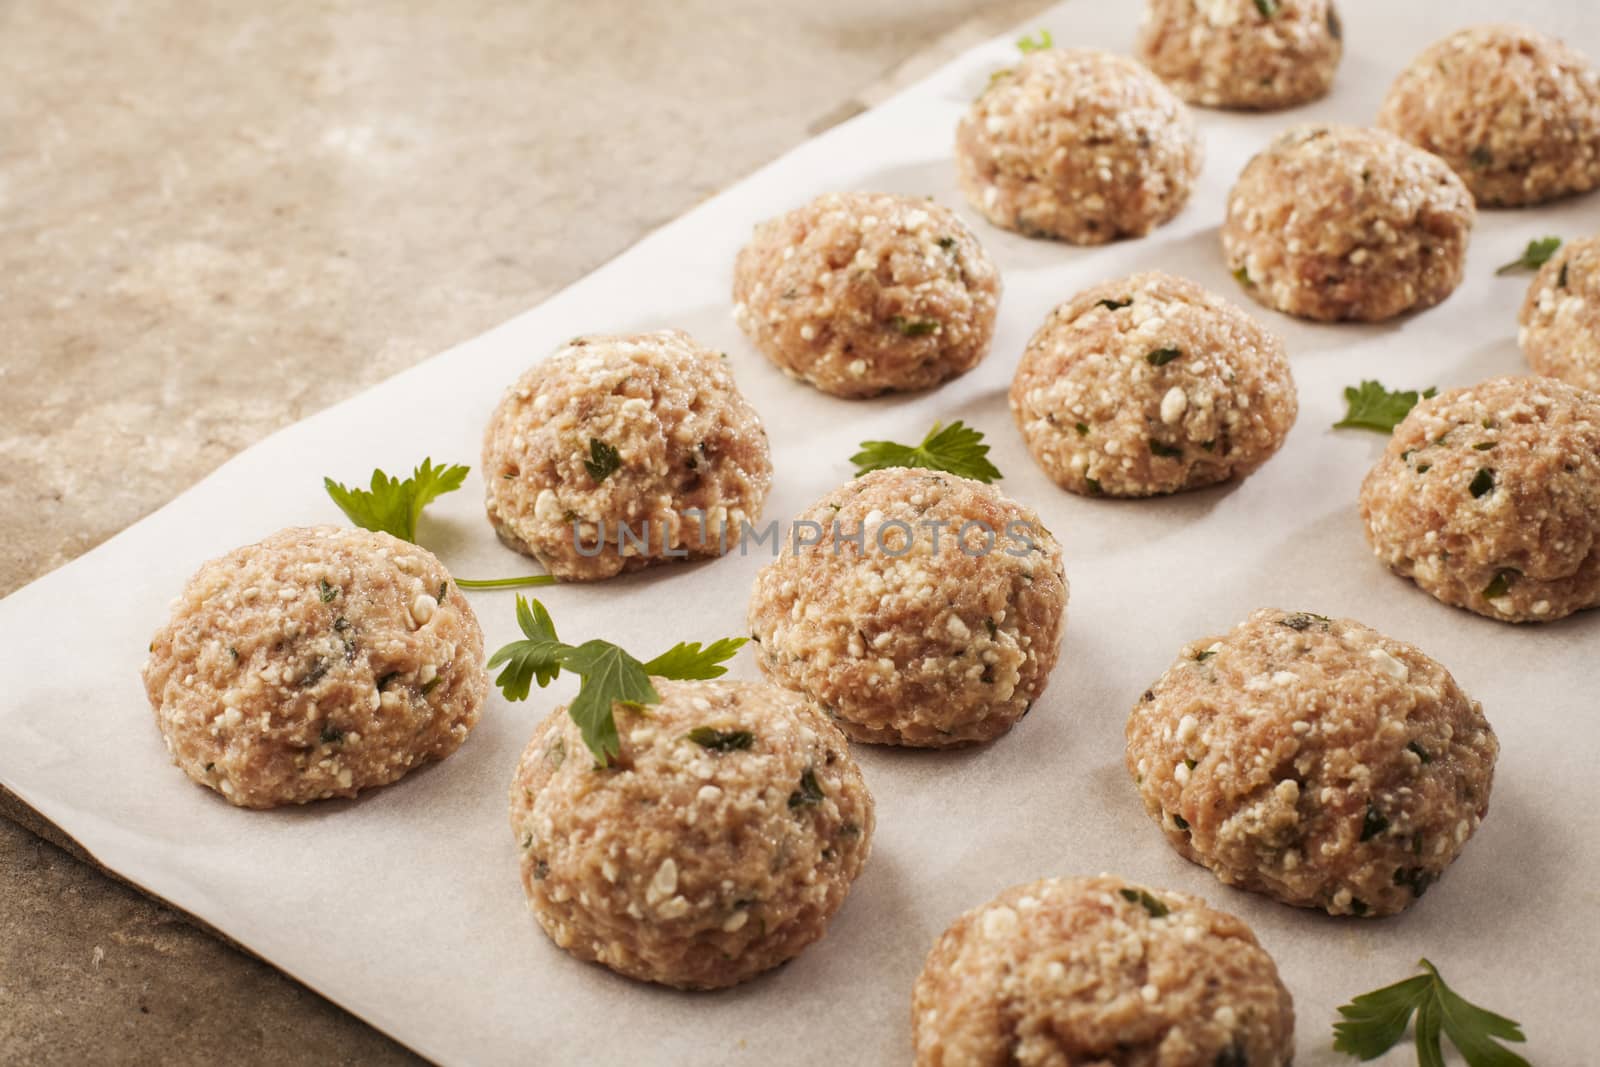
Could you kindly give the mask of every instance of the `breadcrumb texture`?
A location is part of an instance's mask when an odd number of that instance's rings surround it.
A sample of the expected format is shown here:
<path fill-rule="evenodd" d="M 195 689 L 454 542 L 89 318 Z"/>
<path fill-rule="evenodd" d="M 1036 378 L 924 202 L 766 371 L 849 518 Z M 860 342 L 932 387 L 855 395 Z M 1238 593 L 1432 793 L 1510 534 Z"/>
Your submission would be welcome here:
<path fill-rule="evenodd" d="M 761 352 L 786 373 L 832 395 L 850 398 L 929 388 L 973 369 L 989 351 L 1001 292 L 1000 275 L 976 238 L 955 213 L 928 199 L 877 193 L 831 193 L 757 227 L 752 241 L 737 256 L 734 280 L 735 320 Z"/>
<path fill-rule="evenodd" d="M 263 808 L 342 796 L 394 782 L 416 766 L 454 753 L 477 722 L 488 687 L 481 631 L 469 604 L 432 553 L 382 532 L 318 527 L 287 529 L 203 565 L 174 603 L 171 619 L 155 634 L 143 672 L 145 688 L 173 761 L 191 778 L 241 807 Z"/>
<path fill-rule="evenodd" d="M 1566 243 L 1538 272 L 1531 283 L 1520 314 L 1519 344 L 1531 367 L 1539 374 L 1557 378 L 1581 389 L 1600 394 L 1600 237 L 1590 237 Z"/>
<path fill-rule="evenodd" d="M 1269 609 L 1257 611 L 1226 636 L 1201 638 L 1183 647 L 1174 663 L 1134 706 L 1127 724 L 1126 763 L 1147 809 L 1175 850 L 1230 885 L 1336 915 L 1378 916 L 1402 912 L 1444 873 L 1487 814 L 1498 743 L 1478 703 L 1469 699 L 1443 667 L 1417 649 L 1351 620 Z"/>
<path fill-rule="evenodd" d="M 760 644 L 759 666 L 770 679 L 815 701 L 855 740 L 922 747 L 946 747 L 990 740 L 1008 731 L 1041 695 L 1058 655 L 1068 594 L 1060 546 L 1036 514 L 989 486 L 944 472 L 895 468 L 868 474 L 835 490 L 798 516 L 780 555 L 757 576 L 748 613 L 753 638 Z"/>
<path fill-rule="evenodd" d="M 1144 496 L 1201 487 L 1248 475 L 1279 450 L 1299 411 L 1295 387 L 1281 341 L 1245 312 L 1189 281 L 1159 272 L 1148 272 L 1095 286 L 1056 308 L 1024 350 L 1010 390 L 1011 411 L 1035 460 L 1060 486 L 1085 495 Z"/>
<path fill-rule="evenodd" d="M 483 454 L 487 515 L 501 540 L 564 580 L 596 580 L 659 563 L 718 556 L 739 543 L 744 521 L 758 518 L 772 479 L 768 441 L 758 414 L 739 392 L 725 361 L 680 330 L 633 335 L 579 337 L 528 371 L 505 394 L 487 426 Z M 615 464 L 595 465 L 597 447 L 615 450 Z"/>
<path fill-rule="evenodd" d="M 1188 200 L 1202 165 L 1203 151 L 1193 117 L 1184 104 L 1151 72 L 1132 59 L 1093 49 L 1049 49 L 1032 52 L 1013 70 L 999 72 L 957 126 L 956 171 L 965 196 L 992 224 L 1033 237 L 1048 237 L 1089 246 L 1144 235 L 1176 216 Z"/>
<path fill-rule="evenodd" d="M 1188 103 L 1210 107 L 1258 110 L 1287 108 L 1317 100 L 1329 91 L 1342 55 L 1342 27 L 1332 0 L 1277 0 L 1264 11 L 1258 0 L 1147 0 L 1136 49 L 1137 57 Z"/>
<path fill-rule="evenodd" d="M 1443 159 L 1462 177 L 1482 207 L 1531 206 L 1593 189 L 1600 184 L 1600 73 L 1586 57 L 1559 40 L 1522 25 L 1483 25 L 1462 30 L 1426 48 L 1395 81 L 1379 113 L 1378 124 Z"/>
<path fill-rule="evenodd" d="M 564 706 L 541 723 L 521 759 L 510 794 L 511 825 L 521 851 L 521 874 L 531 910 L 552 941 L 579 959 L 598 962 L 626 976 L 686 989 L 728 987 L 783 963 L 823 936 L 870 853 L 874 821 L 873 801 L 843 736 L 825 717 L 794 694 L 763 683 L 653 681 L 663 700 L 642 713 L 617 706 L 621 752 L 605 770 L 597 768 Z M 708 747 L 690 738 L 697 729 L 742 739 Z"/>
<path fill-rule="evenodd" d="M 1510 623 L 1548 621 L 1600 605 L 1600 397 L 1547 377 L 1504 377 L 1421 401 L 1396 429 L 1385 452 L 1363 482 L 1359 500 L 1369 542 L 1382 562 L 1443 602 Z"/>
<path fill-rule="evenodd" d="M 1271 958 L 1244 922 L 1179 891 L 1146 889 L 1109 874 L 1097 877 L 1055 878 L 1014 887 L 957 919 L 934 945 L 915 984 L 911 1003 L 916 1065 L 922 1067 L 1285 1067 L 1293 1055 L 1293 1002 Z"/>
<path fill-rule="evenodd" d="M 1476 213 L 1471 193 L 1446 163 L 1384 131 L 1344 126 L 1303 125 L 1286 132 L 1248 163 L 1229 196 L 1221 240 L 1228 265 L 1254 300 L 1288 314 L 1319 321 L 1380 321 L 1440 303 L 1459 285 Z"/>

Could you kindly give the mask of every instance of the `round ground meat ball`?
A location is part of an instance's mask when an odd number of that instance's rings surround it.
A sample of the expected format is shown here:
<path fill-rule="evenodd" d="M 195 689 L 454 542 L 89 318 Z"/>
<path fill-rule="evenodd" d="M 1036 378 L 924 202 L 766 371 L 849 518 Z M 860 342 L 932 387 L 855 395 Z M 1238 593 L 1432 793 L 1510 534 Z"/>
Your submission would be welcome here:
<path fill-rule="evenodd" d="M 758 415 L 739 392 L 725 361 L 679 330 L 634 335 L 579 337 L 528 371 L 505 393 L 486 430 L 483 458 L 487 514 L 502 542 L 536 560 L 562 580 L 600 580 L 657 563 L 718 556 L 739 543 L 745 524 L 759 517 L 773 474 L 767 439 Z"/>
<path fill-rule="evenodd" d="M 1443 602 L 1507 622 L 1551 621 L 1600 604 L 1600 395 L 1581 391 L 1552 378 L 1497 378 L 1420 402 L 1396 429 L 1386 451 L 1364 480 L 1359 499 L 1369 541 L 1381 561 Z"/>
<path fill-rule="evenodd" d="M 957 129 L 956 160 L 958 177 L 965 196 L 993 224 L 1034 237 L 1050 237 L 1088 246 L 1145 234 L 1176 216 L 1187 201 L 1202 164 L 1202 147 L 1192 115 L 1181 101 L 1144 67 L 1127 57 L 1086 49 L 1043 49 L 1027 55 L 1015 70 L 999 72 L 962 119 Z"/>
<path fill-rule="evenodd" d="M 1257 0 L 1147 0 L 1137 46 L 1138 57 L 1184 100 L 1201 106 L 1246 109 L 1275 109 L 1295 106 L 1323 97 L 1330 88 L 1342 54 L 1342 28 L 1332 0 L 1279 0 L 1269 6 Z"/>
<path fill-rule="evenodd" d="M 990 740 L 1008 731 L 1042 693 L 1058 655 L 1068 593 L 1059 545 L 1034 512 L 1015 503 L 992 487 L 944 472 L 895 468 L 868 474 L 833 491 L 798 517 L 778 559 L 759 572 L 748 617 L 762 670 L 772 681 L 805 694 L 856 740 L 921 747 L 946 747 Z"/>
<path fill-rule="evenodd" d="M 1560 41 L 1523 26 L 1489 25 L 1464 29 L 1424 50 L 1395 81 L 1380 111 L 1378 124 L 1444 159 L 1462 177 L 1481 206 L 1525 206 L 1591 190 L 1600 184 L 1600 74 L 1585 57 Z"/>
<path fill-rule="evenodd" d="M 1244 312 L 1189 281 L 1156 271 L 1098 285 L 1054 309 L 1022 355 L 1010 392 L 1011 410 L 1034 458 L 1054 481 L 1072 491 L 1086 495 L 1144 496 L 1206 486 L 1249 474 L 1279 450 L 1299 410 L 1294 383 L 1281 341 Z"/>
<path fill-rule="evenodd" d="M 395 781 L 420 764 L 445 758 L 459 747 L 477 721 L 488 687 L 481 630 L 466 599 L 431 552 L 381 532 L 321 527 L 288 529 L 203 565 L 175 602 L 171 618 L 152 640 L 142 680 L 173 761 L 191 778 L 241 807 L 262 808 L 356 794 Z"/>
<path fill-rule="evenodd" d="M 987 354 L 994 329 L 1001 288 L 1000 276 L 977 240 L 955 213 L 927 199 L 872 193 L 832 193 L 757 227 L 754 238 L 737 256 L 734 281 L 735 319 L 756 345 L 777 367 L 831 395 L 851 398 L 932 387 L 972 369 Z"/>
<path fill-rule="evenodd" d="M 915 984 L 911 1009 L 917 1067 L 1007 1067 L 1011 1065 L 1093 1065 L 1097 1067 L 1284 1067 L 1293 1056 L 1294 1006 L 1272 960 L 1245 923 L 1187 894 L 1145 888 L 1108 875 L 1090 878 L 1058 878 L 1017 886 L 958 918 L 934 945 Z"/>
<path fill-rule="evenodd" d="M 1288 904 L 1359 916 L 1391 915 L 1405 909 L 1442 875 L 1487 813 L 1498 743 L 1478 704 L 1467 697 L 1443 667 L 1416 649 L 1350 620 L 1261 609 L 1226 636 L 1194 640 L 1134 707 L 1127 724 L 1126 763 L 1148 811 L 1175 850 L 1230 885 L 1268 895 Z"/>
<path fill-rule="evenodd" d="M 763 683 L 652 681 L 662 700 L 642 714 L 617 705 L 620 752 L 605 769 L 598 768 L 565 708 L 558 708 L 540 725 L 522 757 L 511 791 L 511 826 L 521 849 L 521 873 L 531 910 L 552 941 L 579 959 L 597 962 L 627 976 L 690 990 L 731 986 L 787 961 L 821 937 L 869 855 L 874 824 L 873 800 L 839 730 L 797 696 Z"/>
<path fill-rule="evenodd" d="M 1229 196 L 1221 240 L 1228 265 L 1254 300 L 1294 316 L 1321 321 L 1380 321 L 1440 303 L 1459 285 L 1475 213 L 1472 196 L 1445 163 L 1386 132 L 1352 127 L 1304 125 L 1288 131 L 1248 163 Z"/>
<path fill-rule="evenodd" d="M 1519 344 L 1530 365 L 1538 374 L 1559 378 L 1579 388 L 1600 394 L 1600 236 L 1569 242 L 1548 261 L 1531 282 L 1520 316 Z"/>

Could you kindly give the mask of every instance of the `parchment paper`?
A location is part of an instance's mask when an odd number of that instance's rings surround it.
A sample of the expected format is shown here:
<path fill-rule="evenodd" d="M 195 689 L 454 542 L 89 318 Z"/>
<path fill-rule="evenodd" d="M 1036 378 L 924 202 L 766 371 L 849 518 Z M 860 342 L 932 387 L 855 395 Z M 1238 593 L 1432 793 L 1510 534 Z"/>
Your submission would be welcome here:
<path fill-rule="evenodd" d="M 1016 60 L 1010 37 L 972 51 L 901 96 L 805 146 L 663 229 L 545 305 L 250 449 L 153 516 L 0 604 L 6 692 L 0 712 L 0 781 L 123 876 L 185 909 L 423 1054 L 444 1063 L 901 1063 L 909 1058 L 909 990 L 929 944 L 957 913 L 1024 879 L 1104 870 L 1201 895 L 1252 923 L 1296 997 L 1301 1067 L 1346 1062 L 1328 1049 L 1336 1004 L 1402 977 L 1426 954 L 1470 997 L 1523 1021 L 1537 1064 L 1594 1063 L 1591 997 L 1600 987 L 1600 824 L 1593 795 L 1600 731 L 1594 677 L 1600 612 L 1545 626 L 1513 628 L 1440 605 L 1372 560 L 1356 512 L 1357 485 L 1385 442 L 1377 435 L 1328 428 L 1342 414 L 1341 387 L 1374 376 L 1393 387 L 1454 386 L 1522 370 L 1514 321 L 1528 279 L 1492 275 L 1533 237 L 1600 230 L 1600 197 L 1481 217 L 1462 288 L 1440 308 L 1384 326 L 1311 326 L 1254 307 L 1227 276 L 1216 236 L 1227 191 L 1248 157 L 1291 122 L 1371 119 L 1391 78 L 1413 54 L 1446 31 L 1508 12 L 1490 0 L 1343 0 L 1348 51 L 1332 98 L 1288 114 L 1201 113 L 1207 164 L 1189 209 L 1152 237 L 1091 250 L 1020 238 L 977 222 L 955 189 L 950 156 L 954 123 L 993 70 Z M 784 519 L 852 473 L 845 460 L 863 438 L 917 439 L 935 419 L 962 418 L 987 432 L 1008 493 L 1035 506 L 1064 542 L 1072 594 L 1062 660 L 1034 713 L 1004 740 L 966 752 L 935 754 L 856 746 L 879 809 L 874 855 L 825 940 L 779 971 L 723 994 L 689 995 L 648 987 L 571 960 L 548 942 L 525 910 L 506 813 L 508 779 L 536 720 L 574 691 L 570 677 L 516 706 L 493 694 L 478 730 L 452 758 L 360 799 L 267 813 L 235 810 L 171 767 L 137 679 L 149 637 L 198 563 L 286 525 L 344 521 L 319 486 L 323 475 L 364 482 L 374 465 L 398 473 L 423 458 L 477 464 L 483 423 L 503 388 L 529 364 L 575 333 L 680 326 L 727 353 L 772 436 L 777 477 L 766 514 Z M 1145 815 L 1121 762 L 1126 712 L 1187 638 L 1222 631 L 1264 604 L 1356 617 L 1437 656 L 1483 704 L 1503 743 L 1490 818 L 1448 875 L 1408 915 L 1384 921 L 1336 920 L 1230 890 L 1174 854 Z M 1095 281 L 1156 267 L 1188 276 L 1246 305 L 1286 338 L 1301 396 L 1301 417 L 1283 452 L 1242 485 L 1140 502 L 1086 501 L 1054 488 L 1028 459 L 1003 398 L 1023 343 L 1053 305 Z M 976 372 L 929 394 L 851 404 L 783 379 L 741 337 L 729 315 L 730 264 L 754 223 L 830 188 L 927 194 L 964 212 L 1004 272 L 1006 289 L 992 355 Z M 758 555 L 540 591 L 565 636 L 605 636 L 646 657 L 680 639 L 741 634 Z M 435 504 L 419 535 L 461 578 L 524 574 L 526 563 L 498 545 L 484 519 L 476 469 L 465 490 Z M 1060 43 L 1130 49 L 1139 4 L 1078 0 L 1041 19 Z M 1600 13 L 1589 3 L 1516 4 L 1516 15 L 1600 58 Z M 491 650 L 515 636 L 511 594 L 473 593 Z M 757 676 L 745 652 L 732 676 Z M 1408 1044 L 1384 1062 L 1412 1062 Z"/>

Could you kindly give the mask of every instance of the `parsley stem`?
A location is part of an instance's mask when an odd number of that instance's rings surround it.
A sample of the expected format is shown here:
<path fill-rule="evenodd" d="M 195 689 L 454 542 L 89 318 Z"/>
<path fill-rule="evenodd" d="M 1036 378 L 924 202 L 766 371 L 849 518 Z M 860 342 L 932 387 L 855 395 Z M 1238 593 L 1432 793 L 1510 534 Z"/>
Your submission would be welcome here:
<path fill-rule="evenodd" d="M 476 589 L 495 589 L 553 585 L 560 581 L 554 575 L 543 574 L 501 579 L 483 580 L 454 579 L 455 584 L 461 588 Z"/>

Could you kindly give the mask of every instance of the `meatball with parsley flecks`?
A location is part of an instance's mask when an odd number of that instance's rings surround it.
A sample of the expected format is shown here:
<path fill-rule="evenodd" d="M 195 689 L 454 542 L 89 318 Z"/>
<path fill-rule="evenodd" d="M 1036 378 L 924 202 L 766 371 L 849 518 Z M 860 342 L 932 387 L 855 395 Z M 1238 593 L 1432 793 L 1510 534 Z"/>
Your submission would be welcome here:
<path fill-rule="evenodd" d="M 1150 889 L 1104 873 L 1098 877 L 1052 878 L 1013 887 L 954 921 L 930 950 L 913 990 L 911 1019 L 916 1067 L 1011 1067 L 1017 1065 L 1132 1067 L 1285 1067 L 1293 1057 L 1294 1005 L 1272 959 L 1244 922 L 1186 893 Z"/>
<path fill-rule="evenodd" d="M 919 747 L 948 747 L 993 740 L 1019 721 L 1043 692 L 1058 655 L 1068 596 L 1060 545 L 1036 514 L 988 485 L 942 471 L 892 468 L 867 474 L 831 492 L 796 518 L 777 558 L 758 573 L 749 607 L 749 623 L 764 675 L 816 703 L 854 740 Z"/>
<path fill-rule="evenodd" d="M 1317 321 L 1380 321 L 1441 303 L 1460 283 L 1476 214 L 1471 193 L 1445 162 L 1385 131 L 1344 126 L 1304 125 L 1282 134 L 1247 164 L 1229 195 L 1221 238 L 1228 267 L 1252 299 L 1284 313 Z"/>
<path fill-rule="evenodd" d="M 1600 395 L 1600 236 L 1568 242 L 1547 261 L 1531 282 L 1520 315 L 1519 345 L 1533 370 L 1542 375 L 1558 378 L 1578 388 Z"/>
<path fill-rule="evenodd" d="M 763 354 L 786 373 L 832 395 L 850 398 L 929 388 L 971 370 L 988 353 L 1001 292 L 1000 275 L 972 233 L 955 213 L 928 199 L 880 193 L 829 193 L 757 227 L 751 242 L 737 255 L 734 280 L 735 320 Z"/>
<path fill-rule="evenodd" d="M 1028 343 L 1010 389 L 1011 411 L 1036 462 L 1062 487 L 1084 495 L 1143 496 L 1197 488 L 1248 475 L 1278 451 L 1295 420 L 1299 405 L 1282 342 L 1249 315 L 1192 282 L 1157 271 L 1096 285 L 1056 308 Z"/>
<path fill-rule="evenodd" d="M 1222 882 L 1294 905 L 1339 915 L 1378 916 L 1401 912 L 1424 894 L 1460 853 L 1487 814 L 1498 743 L 1478 703 L 1466 696 L 1446 669 L 1414 647 L 1347 619 L 1268 609 L 1258 611 L 1226 635 L 1193 640 L 1134 706 L 1126 724 L 1126 764 L 1147 810 L 1176 852 L 1212 871 Z"/>
<path fill-rule="evenodd" d="M 748 525 L 758 518 L 773 476 L 768 443 L 758 415 L 737 388 L 726 361 L 677 329 L 640 334 L 578 337 L 525 373 L 504 395 L 486 429 L 482 462 L 488 517 L 503 543 L 538 560 L 553 576 L 574 581 L 602 579 L 655 564 L 719 556 L 736 547 Z"/>
<path fill-rule="evenodd" d="M 1046 48 L 1028 53 L 1015 69 L 1000 71 L 958 124 L 956 139 L 957 176 L 968 201 L 994 225 L 1028 235 L 1091 245 L 1145 235 L 1175 217 L 1187 202 L 1202 166 L 1203 150 L 1193 117 L 1185 105 L 1145 67 L 1126 57 L 1096 50 Z"/>
<path fill-rule="evenodd" d="M 480 628 L 468 603 L 440 562 L 429 551 L 380 532 L 318 527 L 288 529 L 203 565 L 174 604 L 171 619 L 155 634 L 143 672 L 145 688 L 172 759 L 189 777 L 242 807 L 263 808 L 355 794 L 396 780 L 423 763 L 444 758 L 459 748 L 477 721 L 488 689 Z"/>
<path fill-rule="evenodd" d="M 1379 113 L 1378 124 L 1443 159 L 1461 176 L 1481 207 L 1510 207 L 1534 205 L 1594 189 L 1600 182 L 1600 73 L 1590 60 L 1566 44 L 1526 26 L 1483 25 L 1463 29 L 1425 49 L 1395 81 Z"/>
<path fill-rule="evenodd" d="M 510 793 L 511 826 L 521 852 L 521 879 L 536 920 L 554 942 L 577 958 L 599 963 L 630 977 L 690 990 L 728 987 L 786 962 L 823 936 L 871 852 L 874 804 L 843 736 L 825 717 L 793 693 L 762 683 L 653 681 L 662 701 L 647 708 L 616 704 L 619 752 L 606 767 L 597 766 L 566 708 L 558 708 L 540 724 L 522 757 Z"/>
<path fill-rule="evenodd" d="M 1549 622 L 1600 605 L 1600 396 L 1545 377 L 1502 377 L 1421 400 L 1395 429 L 1387 449 L 1363 481 L 1359 500 L 1369 542 L 1379 560 L 1444 603 L 1507 622 Z"/>
<path fill-rule="evenodd" d="M 1262 110 L 1292 107 L 1323 97 L 1329 90 L 1342 54 L 1342 26 L 1332 0 L 1147 0 L 1137 47 L 1138 58 L 1188 103 L 1210 107 Z"/>

